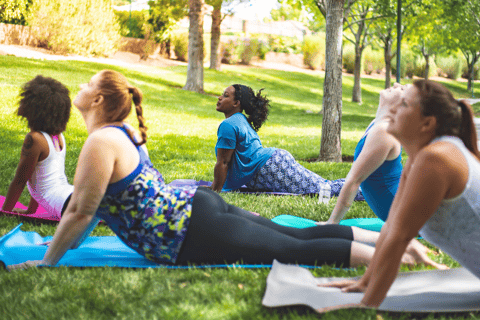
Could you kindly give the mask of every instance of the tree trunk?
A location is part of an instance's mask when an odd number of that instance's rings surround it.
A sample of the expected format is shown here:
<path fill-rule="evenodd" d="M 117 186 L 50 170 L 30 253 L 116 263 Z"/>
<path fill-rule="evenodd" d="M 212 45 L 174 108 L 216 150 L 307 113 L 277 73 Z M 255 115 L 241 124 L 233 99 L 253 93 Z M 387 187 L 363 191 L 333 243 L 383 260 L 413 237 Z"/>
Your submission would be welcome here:
<path fill-rule="evenodd" d="M 203 68 L 204 53 L 203 50 L 204 45 L 203 34 L 203 12 L 204 0 L 189 0 L 189 33 L 188 56 L 187 79 L 186 83 L 183 89 L 200 93 L 204 93 L 203 86 L 204 77 Z"/>
<path fill-rule="evenodd" d="M 327 0 L 326 29 L 326 51 L 325 64 L 326 66 L 324 84 L 323 109 L 322 134 L 319 160 L 323 161 L 342 162 L 341 151 L 341 128 L 342 106 L 342 49 L 343 27 L 343 20 L 344 0 Z"/>
<path fill-rule="evenodd" d="M 474 67 L 475 61 L 476 60 L 472 59 L 472 63 L 469 63 L 468 68 L 468 78 L 467 91 L 472 91 L 472 85 L 474 77 Z"/>
<path fill-rule="evenodd" d="M 355 48 L 355 55 L 354 76 L 354 83 L 352 95 L 352 102 L 356 102 L 360 103 L 362 102 L 361 89 L 361 63 L 362 55 L 363 51 L 362 48 Z"/>
<path fill-rule="evenodd" d="M 385 89 L 389 88 L 391 85 L 391 47 L 390 43 L 385 42 L 384 52 L 385 70 Z"/>
<path fill-rule="evenodd" d="M 425 69 L 425 73 L 424 76 L 425 80 L 428 80 L 429 74 L 430 65 L 429 62 L 429 58 L 430 54 L 426 54 L 425 56 L 424 54 L 424 57 L 426 61 Z"/>
<path fill-rule="evenodd" d="M 213 9 L 212 15 L 211 38 L 211 46 L 210 65 L 210 69 L 217 70 L 219 71 L 221 68 L 221 55 L 219 54 L 220 40 L 221 31 L 220 28 L 222 19 L 221 18 L 221 7 L 222 3 L 216 5 Z"/>

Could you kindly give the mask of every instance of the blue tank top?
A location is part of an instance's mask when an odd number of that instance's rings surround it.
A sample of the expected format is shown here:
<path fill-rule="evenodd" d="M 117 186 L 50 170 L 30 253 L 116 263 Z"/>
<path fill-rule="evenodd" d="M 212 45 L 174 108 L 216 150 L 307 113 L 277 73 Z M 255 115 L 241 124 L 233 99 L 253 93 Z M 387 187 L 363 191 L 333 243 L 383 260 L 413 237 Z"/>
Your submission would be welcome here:
<path fill-rule="evenodd" d="M 366 201 L 372 210 L 381 220 L 386 221 L 393 200 L 398 188 L 403 167 L 401 161 L 401 153 L 395 160 L 387 160 L 364 181 L 361 184 L 361 188 Z M 354 161 L 357 159 L 363 149 L 364 144 L 369 131 L 375 122 L 372 123 L 365 132 L 364 136 L 360 140 L 355 148 Z"/>

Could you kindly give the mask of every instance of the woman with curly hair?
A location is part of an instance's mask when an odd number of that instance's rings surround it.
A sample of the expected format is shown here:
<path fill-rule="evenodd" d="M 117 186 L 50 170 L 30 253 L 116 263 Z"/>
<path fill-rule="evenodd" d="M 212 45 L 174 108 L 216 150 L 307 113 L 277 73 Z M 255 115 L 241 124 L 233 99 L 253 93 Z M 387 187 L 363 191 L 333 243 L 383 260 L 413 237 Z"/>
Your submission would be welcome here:
<path fill-rule="evenodd" d="M 10 185 L 6 198 L 1 211 L 29 214 L 35 213 L 39 204 L 51 214 L 60 218 L 67 205 L 74 188 L 68 183 L 65 171 L 66 141 L 62 133 L 65 129 L 70 116 L 71 102 L 68 89 L 60 82 L 51 78 L 39 75 L 23 86 L 17 114 L 27 120 L 30 131 L 25 137 L 22 148 L 20 158 L 14 178 Z M 26 184 L 31 196 L 27 211 L 14 207 L 24 189 Z"/>
<path fill-rule="evenodd" d="M 326 183 L 330 184 L 332 197 L 338 195 L 346 179 L 327 180 L 300 165 L 288 151 L 276 148 L 263 148 L 257 132 L 266 120 L 269 112 L 269 100 L 261 94 L 261 89 L 256 95 L 250 86 L 235 84 L 226 88 L 222 96 L 218 98 L 216 110 L 225 114 L 225 119 L 220 125 L 217 133 L 218 139 L 215 148 L 217 160 L 214 170 L 214 180 L 211 188 L 215 191 L 233 191 L 245 185 L 250 189 L 257 191 L 282 192 L 300 194 L 319 193 L 321 187 Z M 360 189 L 356 195 L 356 199 L 363 199 Z"/>

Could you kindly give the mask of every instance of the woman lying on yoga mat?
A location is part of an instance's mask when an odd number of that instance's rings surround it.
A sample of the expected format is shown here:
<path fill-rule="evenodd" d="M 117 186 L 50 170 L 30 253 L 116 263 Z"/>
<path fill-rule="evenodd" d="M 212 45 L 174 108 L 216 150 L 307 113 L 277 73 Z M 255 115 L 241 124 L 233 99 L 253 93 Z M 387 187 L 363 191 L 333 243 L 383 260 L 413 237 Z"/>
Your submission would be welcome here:
<path fill-rule="evenodd" d="M 402 100 L 391 108 L 391 121 L 386 130 L 400 141 L 409 157 L 402 175 L 398 191 L 394 200 L 387 220 L 382 229 L 373 260 L 361 279 L 357 281 L 346 281 L 330 284 L 347 292 L 365 292 L 361 306 L 376 307 L 380 306 L 396 276 L 404 252 L 411 239 L 419 233 L 428 241 L 437 246 L 456 260 L 464 267 L 480 278 L 480 157 L 477 147 L 477 140 L 471 107 L 464 101 L 457 101 L 445 87 L 432 81 L 419 80 L 407 89 Z M 335 308 L 353 307 L 349 305 Z"/>
<path fill-rule="evenodd" d="M 68 183 L 65 170 L 66 143 L 62 133 L 65 129 L 70 116 L 71 102 L 68 89 L 57 80 L 39 75 L 23 86 L 17 114 L 26 119 L 30 130 L 27 134 L 23 143 L 20 158 L 14 178 L 9 187 L 6 198 L 0 211 L 28 214 L 35 213 L 39 204 L 51 214 L 59 218 L 65 209 L 73 190 L 73 186 Z M 14 208 L 25 187 L 27 185 L 31 198 L 27 210 Z"/>
<path fill-rule="evenodd" d="M 354 161 L 343 186 L 334 209 L 327 222 L 321 222 L 317 224 L 338 224 L 350 207 L 360 186 L 365 200 L 373 211 L 381 220 L 385 221 L 398 188 L 402 171 L 401 156 L 401 146 L 399 141 L 386 131 L 389 121 L 389 107 L 401 100 L 401 96 L 406 86 L 395 83 L 393 87 L 381 91 L 376 117 L 368 127 L 356 147 L 354 155 Z"/>
<path fill-rule="evenodd" d="M 218 138 L 215 148 L 217 160 L 214 170 L 214 178 L 211 189 L 218 192 L 223 191 L 230 191 L 238 189 L 243 185 L 255 191 L 281 192 L 301 194 L 319 193 L 321 186 L 327 182 L 331 187 L 331 195 L 337 196 L 344 182 L 344 178 L 332 181 L 327 180 L 300 165 L 288 151 L 275 148 L 263 148 L 257 132 L 266 120 L 269 112 L 269 100 L 261 94 L 261 89 L 257 94 L 249 87 L 243 85 L 235 84 L 226 88 L 222 96 L 218 98 L 216 110 L 225 114 L 225 119 L 220 125 L 217 132 Z M 363 199 L 359 190 L 358 197 Z M 242 113 L 243 111 L 249 116 L 247 117 Z"/>
<path fill-rule="evenodd" d="M 124 243 L 143 256 L 158 263 L 182 265 L 191 263 L 200 264 L 217 264 L 241 262 L 249 264 L 271 264 L 274 258 L 282 262 L 313 265 L 326 263 L 346 267 L 367 264 L 373 255 L 374 248 L 360 242 L 375 243 L 378 233 L 351 227 L 335 225 L 319 226 L 303 229 L 282 226 L 262 217 L 228 204 L 215 192 L 207 188 L 187 187 L 173 188 L 166 185 L 160 173 L 152 166 L 144 145 L 147 138 L 141 103 L 142 97 L 140 90 L 131 86 L 123 75 L 114 71 L 104 70 L 92 77 L 88 84 L 84 84 L 74 102 L 84 118 L 89 135 L 80 155 L 74 182 L 75 189 L 70 202 L 60 222 L 43 261 L 29 262 L 9 268 L 21 268 L 38 264 L 55 265 L 75 240 L 82 236 L 94 217 L 103 219 Z M 428 259 L 423 251 L 412 243 L 403 261 L 407 263 L 424 262 L 436 266 L 441 266 Z M 130 114 L 132 99 L 135 105 L 141 137 L 122 121 Z"/>

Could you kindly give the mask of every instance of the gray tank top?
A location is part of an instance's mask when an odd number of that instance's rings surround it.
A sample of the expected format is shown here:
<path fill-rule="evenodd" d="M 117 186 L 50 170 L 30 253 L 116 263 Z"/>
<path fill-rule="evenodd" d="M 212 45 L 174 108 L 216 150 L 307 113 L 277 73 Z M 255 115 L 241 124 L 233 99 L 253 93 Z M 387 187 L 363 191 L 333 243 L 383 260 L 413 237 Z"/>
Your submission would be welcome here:
<path fill-rule="evenodd" d="M 465 146 L 459 138 L 448 136 L 443 136 L 435 139 L 430 143 L 441 141 L 453 144 L 460 150 L 467 161 L 469 174 L 467 183 L 463 192 L 454 198 L 448 199 L 444 199 L 436 211 L 425 224 L 420 231 L 420 234 L 429 242 L 440 248 L 457 261 L 464 267 L 480 278 L 480 162 Z"/>

